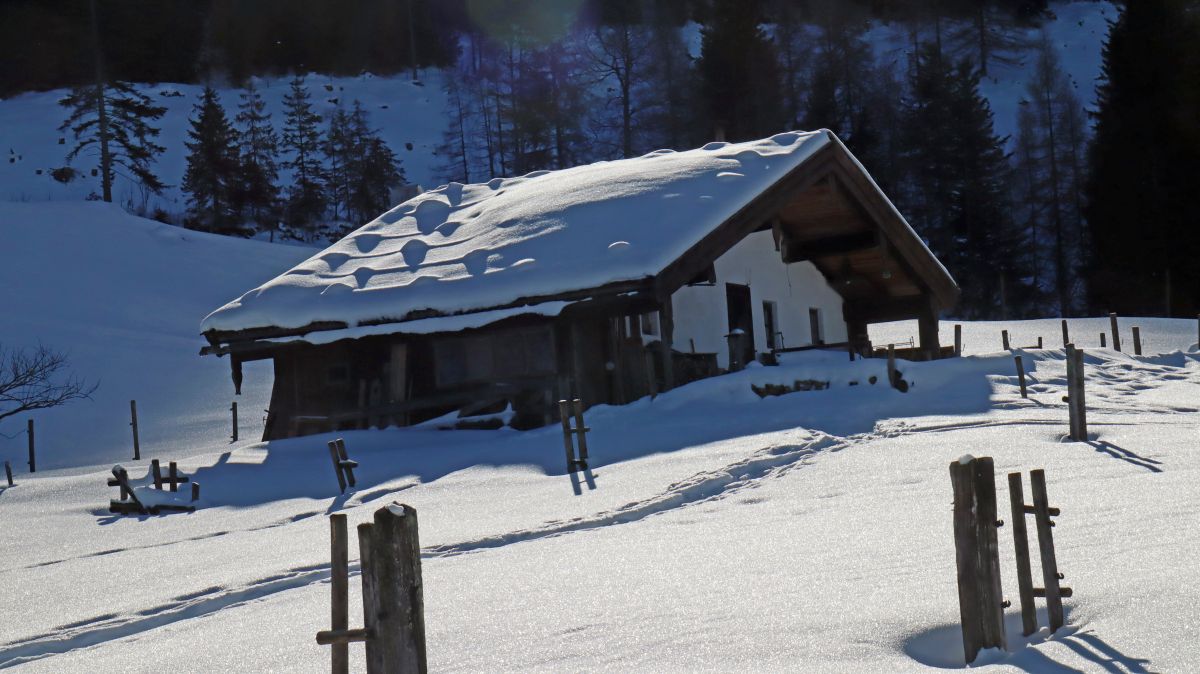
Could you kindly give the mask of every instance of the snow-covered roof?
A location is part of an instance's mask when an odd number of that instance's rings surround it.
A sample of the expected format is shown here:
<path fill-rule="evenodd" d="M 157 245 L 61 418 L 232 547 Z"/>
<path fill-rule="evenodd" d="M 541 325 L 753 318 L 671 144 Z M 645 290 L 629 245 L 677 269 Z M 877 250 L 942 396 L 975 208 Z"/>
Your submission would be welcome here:
<path fill-rule="evenodd" d="M 715 142 L 690 151 L 661 150 L 643 156 L 467 185 L 454 183 L 426 192 L 394 208 L 289 271 L 216 310 L 202 321 L 202 331 L 233 331 L 268 327 L 294 329 L 318 322 L 340 322 L 350 326 L 403 321 L 410 317 L 460 313 L 507 306 L 527 298 L 587 289 L 654 276 L 734 214 L 832 140 L 828 132 L 791 132 L 744 143 Z"/>

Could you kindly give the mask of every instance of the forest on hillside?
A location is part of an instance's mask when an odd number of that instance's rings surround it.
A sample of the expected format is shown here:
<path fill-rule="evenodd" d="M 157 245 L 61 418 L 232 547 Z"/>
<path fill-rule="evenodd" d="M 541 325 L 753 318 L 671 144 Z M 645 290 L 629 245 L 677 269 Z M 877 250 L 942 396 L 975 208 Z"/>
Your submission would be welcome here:
<path fill-rule="evenodd" d="M 1200 21 L 1195 0 L 1142 0 L 1124 5 L 1106 40 L 1102 81 L 1079 88 L 1066 77 L 1052 44 L 1036 31 L 1052 10 L 1044 0 L 568 0 L 384 0 L 342 4 L 328 0 L 14 1 L 4 4 L 0 32 L 4 62 L 18 66 L 0 71 L 0 94 L 74 85 L 75 129 L 95 133 L 86 116 L 96 100 L 118 101 L 122 81 L 243 82 L 260 73 L 396 74 L 441 67 L 449 106 L 439 155 L 443 180 L 467 182 L 637 155 L 660 148 L 688 149 L 718 138 L 736 142 L 789 129 L 831 128 L 847 143 L 959 282 L 964 294 L 957 313 L 967 319 L 1074 314 L 1103 311 L 1189 315 L 1200 306 L 1200 227 L 1189 199 L 1200 170 Z M 269 119 L 255 119 L 253 93 L 247 91 L 235 121 L 208 92 L 196 105 L 185 190 L 190 196 L 189 226 L 245 235 L 283 220 L 308 226 L 328 220 L 359 222 L 386 205 L 386 185 L 402 176 L 392 153 L 373 136 L 365 112 L 346 110 L 326 121 L 304 109 L 305 86 L 299 79 L 279 143 Z M 1032 64 L 1013 138 L 999 137 L 979 85 L 990 69 L 1017 62 Z M 153 189 L 153 107 L 129 114 L 125 150 L 140 178 Z M 901 58 L 883 58 L 868 34 L 880 21 L 903 26 L 910 43 Z M 275 164 L 292 167 L 292 185 L 279 185 Z M 249 132 L 260 142 L 238 143 Z"/>

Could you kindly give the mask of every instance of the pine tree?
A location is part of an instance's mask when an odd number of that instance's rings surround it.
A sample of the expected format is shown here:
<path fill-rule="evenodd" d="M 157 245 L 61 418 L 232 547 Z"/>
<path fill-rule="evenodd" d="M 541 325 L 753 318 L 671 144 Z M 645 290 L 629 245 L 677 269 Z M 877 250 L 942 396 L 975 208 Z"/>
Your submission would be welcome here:
<path fill-rule="evenodd" d="M 1172 314 L 1194 315 L 1200 308 L 1200 230 L 1196 223 L 1196 176 L 1200 175 L 1200 56 L 1194 46 L 1200 42 L 1200 18 L 1181 0 L 1141 0 L 1126 3 L 1118 19 L 1112 24 L 1102 54 L 1102 67 L 1087 193 L 1087 219 L 1096 244 L 1090 287 L 1093 310 L 1143 314 L 1167 311 Z"/>
<path fill-rule="evenodd" d="M 710 16 L 702 30 L 701 53 L 697 66 L 701 79 L 701 89 L 713 128 L 722 129 L 727 139 L 732 141 L 759 138 L 781 130 L 783 121 L 777 98 L 779 82 L 777 61 L 772 44 L 760 25 L 759 0 L 714 0 Z"/>
<path fill-rule="evenodd" d="M 390 198 L 390 188 L 403 181 L 404 175 L 393 152 L 374 130 L 369 127 L 367 116 L 361 105 L 356 101 L 350 117 L 350 129 L 356 151 L 356 160 L 353 166 L 353 181 L 347 205 L 348 216 L 355 226 L 373 219 L 393 205 Z"/>
<path fill-rule="evenodd" d="M 292 157 L 282 164 L 292 173 L 292 184 L 287 194 L 286 213 L 288 223 L 302 232 L 305 239 L 310 241 L 314 238 L 318 223 L 325 213 L 327 201 L 323 186 L 323 171 L 321 156 L 320 116 L 313 110 L 303 77 L 296 77 L 291 82 L 289 93 L 284 96 L 285 114 L 285 123 L 282 136 L 282 150 Z"/>
<path fill-rule="evenodd" d="M 334 220 L 349 219 L 347 212 L 354 176 L 354 166 L 359 150 L 353 134 L 351 116 L 343 109 L 339 107 L 329 119 L 322 145 L 325 169 L 323 177 L 324 181 L 324 192 L 328 199 Z"/>
<path fill-rule="evenodd" d="M 188 217 L 190 225 L 208 231 L 231 234 L 249 234 L 237 221 L 239 216 L 235 209 L 238 169 L 237 134 L 230 124 L 216 92 L 212 87 L 206 86 L 193 110 L 188 133 L 190 141 L 185 143 L 189 151 L 186 170 L 181 188 L 188 196 Z"/>
<path fill-rule="evenodd" d="M 240 96 L 239 111 L 236 117 L 240 142 L 240 150 L 235 209 L 249 221 L 254 223 L 260 231 L 275 231 L 281 214 L 279 199 L 277 158 L 278 148 L 278 138 L 272 126 L 261 95 L 251 79 L 245 90 Z"/>

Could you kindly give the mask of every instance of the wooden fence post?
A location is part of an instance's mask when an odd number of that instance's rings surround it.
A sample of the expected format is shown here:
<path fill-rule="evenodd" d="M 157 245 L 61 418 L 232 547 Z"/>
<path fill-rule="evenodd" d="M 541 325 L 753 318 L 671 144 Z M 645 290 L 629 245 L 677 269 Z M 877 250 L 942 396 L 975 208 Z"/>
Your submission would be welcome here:
<path fill-rule="evenodd" d="M 183 481 L 180 478 L 178 474 L 177 464 L 174 460 L 169 463 L 168 473 L 169 487 L 171 492 L 178 492 L 178 484 Z"/>
<path fill-rule="evenodd" d="M 1043 337 L 1039 335 L 1038 337 L 1037 348 L 1039 349 L 1043 349 Z"/>
<path fill-rule="evenodd" d="M 137 415 L 136 400 L 130 400 L 131 418 L 131 424 L 132 429 L 134 453 L 133 460 L 140 460 L 140 444 L 139 440 Z"/>
<path fill-rule="evenodd" d="M 1020 355 L 1014 357 L 1020 387 L 1021 397 L 1024 398 L 1028 398 L 1025 374 L 1022 358 Z"/>
<path fill-rule="evenodd" d="M 1132 335 L 1134 347 L 1134 355 L 1138 356 L 1142 355 L 1142 348 L 1140 336 L 1140 326 L 1132 326 Z"/>
<path fill-rule="evenodd" d="M 416 509 L 406 505 L 395 503 L 375 511 L 369 552 L 370 592 L 374 595 L 369 604 L 373 610 L 367 626 L 374 634 L 367 642 L 367 669 L 370 674 L 426 674 L 427 668 L 420 550 Z M 364 598 L 364 611 L 369 603 Z"/>
<path fill-rule="evenodd" d="M 349 609 L 348 588 L 348 543 L 346 514 L 330 514 L 331 536 L 331 627 L 333 631 L 348 630 Z M 349 642 L 332 643 L 331 660 L 331 670 L 333 674 L 349 674 Z"/>
<path fill-rule="evenodd" d="M 328 441 L 327 444 L 335 471 L 335 473 L 339 486 L 340 493 L 344 493 L 347 485 L 346 480 L 340 465 L 340 457 L 336 441 Z"/>
<path fill-rule="evenodd" d="M 571 412 L 568 400 L 558 400 L 560 419 L 562 429 L 567 471 L 569 473 L 575 472 L 577 465 L 574 446 L 570 424 Z"/>
<path fill-rule="evenodd" d="M 1070 343 L 1069 336 L 1067 320 L 1062 318 L 1061 325 L 1063 344 L 1064 348 Z"/>
<path fill-rule="evenodd" d="M 1072 402 L 1074 406 L 1078 435 L 1075 439 L 1080 442 L 1088 440 L 1084 370 L 1083 357 L 1084 353 L 1082 349 L 1076 349 L 1073 354 L 1074 364 L 1072 371 L 1075 383 L 1075 392 L 1072 396 Z"/>
<path fill-rule="evenodd" d="M 27 419 L 27 426 L 28 454 L 28 462 L 29 472 L 32 473 L 36 471 L 35 442 L 34 423 L 34 419 Z"/>
<path fill-rule="evenodd" d="M 575 425 L 575 431 L 578 443 L 579 462 L 586 469 L 588 457 L 588 451 L 586 439 L 586 434 L 589 429 L 585 426 L 583 416 L 582 403 L 580 399 L 576 398 L 573 402 Z"/>
<path fill-rule="evenodd" d="M 1107 347 L 1106 338 L 1106 333 L 1102 332 L 1100 334 L 1100 346 L 1101 348 L 1105 348 Z"/>
<path fill-rule="evenodd" d="M 1113 349 L 1119 352 L 1121 351 L 1121 346 L 1120 337 L 1118 329 L 1118 320 L 1116 312 L 1109 313 L 1109 315 Z"/>
<path fill-rule="evenodd" d="M 200 500 L 200 484 L 196 482 L 191 482 L 191 501 L 194 502 Z"/>
<path fill-rule="evenodd" d="M 968 665 L 973 662 L 982 648 L 1006 648 L 1002 592 L 998 554 L 997 527 L 1002 524 L 997 518 L 993 462 L 991 458 L 964 457 L 950 464 L 954 498 L 953 515 L 958 589 L 965 661 Z"/>
<path fill-rule="evenodd" d="M 1044 586 L 1043 590 L 1047 605 L 1050 630 L 1052 634 L 1064 624 L 1064 618 L 1061 596 L 1070 596 L 1070 589 L 1060 588 L 1059 581 L 1063 576 L 1058 572 L 1052 532 L 1051 509 L 1048 504 L 1044 470 L 1038 469 L 1030 472 L 1032 494 L 1034 503 L 1033 508 L 1038 535 Z"/>
<path fill-rule="evenodd" d="M 1011 350 L 1010 345 L 1009 334 L 1007 330 L 1002 330 L 1002 342 L 1003 350 Z"/>
<path fill-rule="evenodd" d="M 358 467 L 358 462 L 349 459 L 344 438 L 339 438 L 335 441 L 339 458 L 339 465 L 348 485 L 352 488 L 356 487 L 356 479 L 353 470 Z"/>
<path fill-rule="evenodd" d="M 151 472 L 155 489 L 160 490 L 162 489 L 162 475 L 159 459 L 153 459 L 151 462 Z"/>
<path fill-rule="evenodd" d="M 1008 474 L 1011 511 L 1017 569 L 1020 605 L 1024 636 L 1028 636 L 1037 630 L 1037 620 L 1032 581 L 1030 554 L 1026 521 L 1026 508 L 1023 495 L 1022 474 L 1018 472 Z"/>
<path fill-rule="evenodd" d="M 7 486 L 10 487 L 14 486 L 12 471 L 10 463 L 6 460 L 4 463 L 7 482 Z"/>
<path fill-rule="evenodd" d="M 232 423 L 232 441 L 237 442 L 239 438 L 238 431 L 238 421 L 237 402 L 235 401 L 231 403 Z"/>
<path fill-rule="evenodd" d="M 954 350 L 955 356 L 962 356 L 962 328 L 961 324 L 954 324 Z"/>
<path fill-rule="evenodd" d="M 895 363 L 895 353 L 894 344 L 889 344 L 887 350 L 887 374 L 890 386 L 897 389 L 897 379 Z"/>

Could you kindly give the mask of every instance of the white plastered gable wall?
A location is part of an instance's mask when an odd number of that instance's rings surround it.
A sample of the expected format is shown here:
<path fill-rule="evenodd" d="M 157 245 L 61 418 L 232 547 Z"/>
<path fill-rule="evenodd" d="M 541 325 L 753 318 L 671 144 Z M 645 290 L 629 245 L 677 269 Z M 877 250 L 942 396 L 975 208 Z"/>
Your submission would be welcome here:
<path fill-rule="evenodd" d="M 685 286 L 671 295 L 674 322 L 673 343 L 675 350 L 689 352 L 694 344 L 696 353 L 716 353 L 719 367 L 729 367 L 729 352 L 726 336 L 729 332 L 726 296 L 726 283 L 750 286 L 755 349 L 759 353 L 767 351 L 767 339 L 763 311 L 763 301 L 775 302 L 777 331 L 782 333 L 782 347 L 806 346 L 812 343 L 809 309 L 818 309 L 821 325 L 821 336 L 825 343 L 845 342 L 847 334 L 842 312 L 843 299 L 829 284 L 815 266 L 808 262 L 785 264 L 775 246 L 771 231 L 759 231 L 747 236 L 715 261 L 716 284 Z"/>

